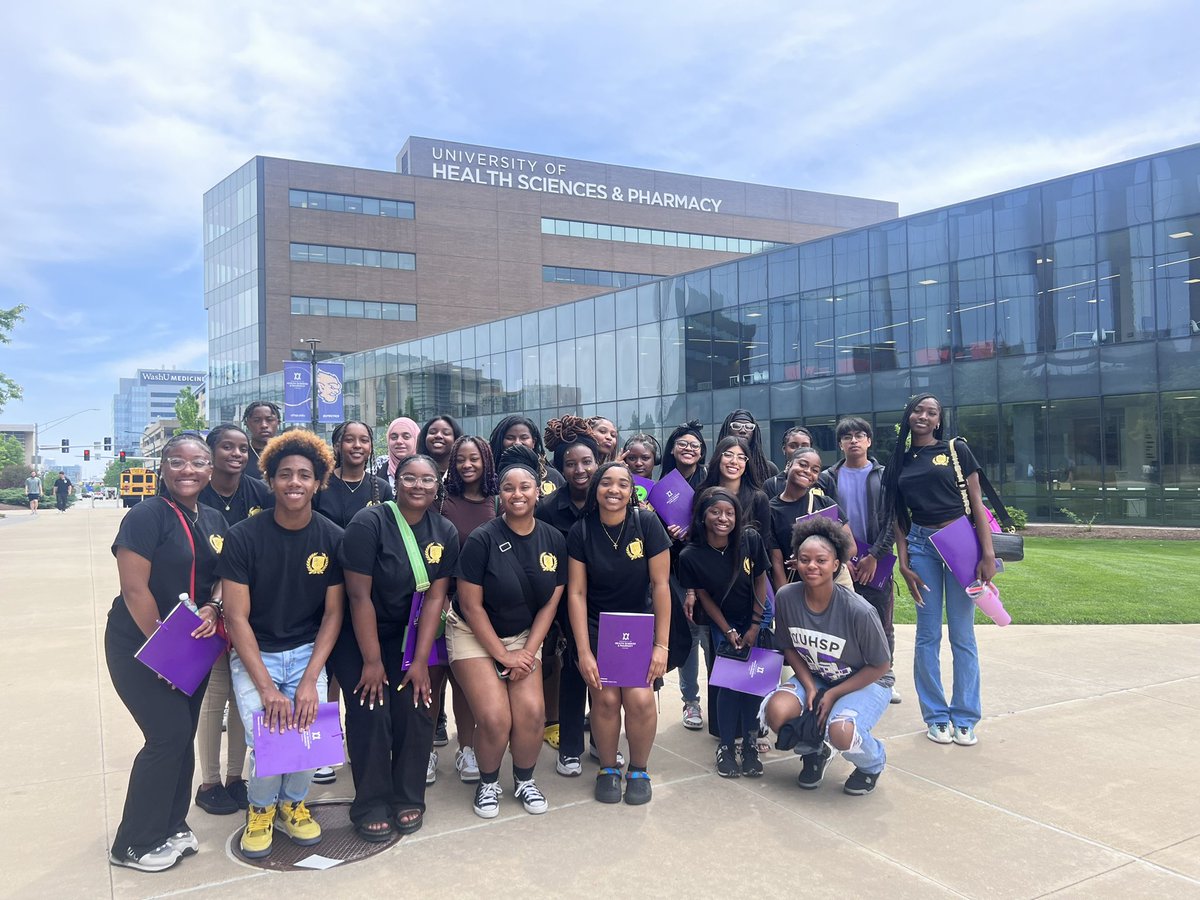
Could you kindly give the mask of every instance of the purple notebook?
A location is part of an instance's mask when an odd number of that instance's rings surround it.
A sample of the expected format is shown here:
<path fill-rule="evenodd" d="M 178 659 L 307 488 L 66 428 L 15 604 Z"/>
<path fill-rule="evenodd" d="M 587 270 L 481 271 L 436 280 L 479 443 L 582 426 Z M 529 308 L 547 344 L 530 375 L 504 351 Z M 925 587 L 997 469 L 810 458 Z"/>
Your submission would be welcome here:
<path fill-rule="evenodd" d="M 978 538 L 973 525 L 965 514 L 933 534 L 930 539 L 945 563 L 957 580 L 964 588 L 976 580 L 976 570 L 981 558 L 982 553 Z"/>
<path fill-rule="evenodd" d="M 191 633 L 203 624 L 201 618 L 180 601 L 161 623 L 154 633 L 135 654 L 135 658 L 155 672 L 177 689 L 191 697 L 210 671 L 218 658 L 228 647 L 226 640 L 218 634 L 199 639 L 191 637 Z"/>
<path fill-rule="evenodd" d="M 743 661 L 719 656 L 715 659 L 712 673 L 709 679 L 710 684 L 758 696 L 765 696 L 779 686 L 784 659 L 781 653 L 765 648 L 753 647 L 747 660 Z"/>
<path fill-rule="evenodd" d="M 633 477 L 636 499 L 639 503 L 647 501 L 650 492 L 657 483 L 653 480 L 634 475 Z"/>
<path fill-rule="evenodd" d="M 885 588 L 887 583 L 892 577 L 897 558 L 893 554 L 885 553 L 877 562 L 875 573 L 871 581 L 867 583 L 870 587 L 881 590 Z M 866 544 L 857 541 L 857 555 L 852 559 L 855 563 L 868 554 L 869 548 Z"/>
<path fill-rule="evenodd" d="M 692 505 L 695 492 L 684 477 L 676 469 L 655 483 L 648 496 L 647 501 L 666 526 L 676 525 L 686 531 L 690 525 L 692 513 Z"/>
<path fill-rule="evenodd" d="M 836 523 L 840 523 L 839 510 L 837 503 L 830 506 L 812 513 L 797 517 L 794 522 L 799 523 L 815 516 L 822 516 L 831 519 Z"/>
<path fill-rule="evenodd" d="M 654 616 L 649 614 L 601 612 L 599 621 L 597 662 L 602 685 L 620 687 L 648 687 L 647 677 L 653 649 L 654 635 Z"/>
<path fill-rule="evenodd" d="M 345 761 L 342 730 L 337 702 L 319 703 L 317 715 L 311 726 L 303 730 L 293 729 L 272 733 L 264 724 L 262 711 L 255 713 L 253 742 L 255 774 L 259 778 L 305 771 L 326 766 L 340 765 Z"/>
<path fill-rule="evenodd" d="M 402 659 L 402 671 L 406 671 L 411 666 L 415 652 L 418 629 L 417 624 L 422 608 L 424 596 L 423 592 L 415 592 L 413 598 L 409 622 L 405 630 L 404 643 L 404 651 Z M 431 650 L 428 661 L 428 666 L 448 665 L 448 657 L 444 636 L 435 638 Z"/>

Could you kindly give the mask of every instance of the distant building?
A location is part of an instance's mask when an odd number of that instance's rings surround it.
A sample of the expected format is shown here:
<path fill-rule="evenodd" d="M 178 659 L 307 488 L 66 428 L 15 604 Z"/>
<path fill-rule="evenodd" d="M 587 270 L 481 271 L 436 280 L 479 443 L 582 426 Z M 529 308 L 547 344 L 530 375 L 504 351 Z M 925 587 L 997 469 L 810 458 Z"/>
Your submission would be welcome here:
<path fill-rule="evenodd" d="M 113 400 L 113 435 L 115 452 L 139 453 L 143 434 L 149 424 L 162 419 L 175 419 L 175 400 L 183 388 L 191 388 L 195 393 L 204 386 L 206 373 L 202 371 L 139 369 L 135 378 L 120 378 L 119 389 Z"/>
<path fill-rule="evenodd" d="M 173 418 L 156 420 L 146 427 L 140 439 L 140 456 L 148 458 L 157 458 L 169 439 L 180 430 L 180 422 Z"/>
<path fill-rule="evenodd" d="M 26 465 L 32 465 L 36 452 L 36 424 L 0 424 L 0 436 L 12 436 L 22 444 L 24 451 L 24 461 Z"/>

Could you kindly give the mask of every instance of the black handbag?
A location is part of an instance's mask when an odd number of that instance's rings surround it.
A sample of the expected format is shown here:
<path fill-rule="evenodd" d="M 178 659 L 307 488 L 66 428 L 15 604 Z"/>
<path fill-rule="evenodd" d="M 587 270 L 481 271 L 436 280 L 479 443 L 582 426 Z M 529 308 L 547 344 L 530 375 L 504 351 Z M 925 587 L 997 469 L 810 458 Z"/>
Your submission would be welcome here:
<path fill-rule="evenodd" d="M 1000 496 L 981 468 L 978 473 L 981 489 L 990 503 L 994 514 L 1004 530 L 992 534 L 991 538 L 995 557 L 1006 562 L 1018 562 L 1024 559 L 1023 537 L 1016 533 L 1016 527 Z M 963 438 L 953 438 L 948 444 L 958 486 L 967 517 L 974 522 L 965 480 L 954 444 Z"/>

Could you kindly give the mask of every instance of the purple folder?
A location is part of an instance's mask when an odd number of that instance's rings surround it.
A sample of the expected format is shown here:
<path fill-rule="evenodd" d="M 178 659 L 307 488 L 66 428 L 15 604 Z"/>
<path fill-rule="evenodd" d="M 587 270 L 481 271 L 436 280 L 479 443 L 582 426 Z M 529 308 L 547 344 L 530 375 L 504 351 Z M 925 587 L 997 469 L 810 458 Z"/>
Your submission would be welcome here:
<path fill-rule="evenodd" d="M 981 558 L 982 552 L 974 526 L 965 514 L 933 534 L 930 539 L 945 563 L 957 580 L 964 588 L 976 580 L 976 570 Z"/>
<path fill-rule="evenodd" d="M 401 670 L 406 671 L 411 666 L 415 653 L 418 628 L 417 624 L 420 616 L 424 597 L 423 592 L 415 592 L 413 598 L 409 622 L 405 631 L 403 656 Z M 435 638 L 428 659 L 428 666 L 448 665 L 448 656 L 444 636 Z"/>
<path fill-rule="evenodd" d="M 880 590 L 884 589 L 887 583 L 892 577 L 897 558 L 893 554 L 885 553 L 877 562 L 875 574 L 868 586 Z M 867 554 L 870 548 L 862 542 L 857 542 L 857 555 L 852 559 L 856 563 Z"/>
<path fill-rule="evenodd" d="M 636 499 L 639 503 L 646 502 L 650 492 L 657 483 L 653 480 L 634 475 L 633 477 Z"/>
<path fill-rule="evenodd" d="M 815 516 L 822 516 L 830 519 L 836 523 L 840 523 L 840 516 L 838 504 L 834 504 L 818 511 L 797 517 L 794 523 L 799 523 Z"/>
<path fill-rule="evenodd" d="M 779 686 L 784 659 L 781 653 L 765 648 L 753 647 L 750 652 L 749 658 L 744 661 L 719 656 L 715 659 L 709 683 L 714 686 L 727 688 L 741 692 L 758 696 L 765 696 Z"/>
<path fill-rule="evenodd" d="M 345 761 L 342 730 L 337 702 L 319 703 L 317 716 L 308 729 L 291 729 L 273 733 L 265 725 L 263 711 L 255 712 L 253 742 L 255 775 L 260 778 L 304 771 L 321 767 L 339 765 Z"/>
<path fill-rule="evenodd" d="M 686 531 L 690 525 L 692 513 L 692 505 L 695 492 L 684 477 L 676 469 L 655 483 L 648 496 L 647 501 L 666 526 L 676 525 Z"/>
<path fill-rule="evenodd" d="M 653 650 L 654 634 L 654 616 L 650 614 L 601 612 L 599 620 L 597 662 L 602 685 L 620 687 L 648 687 L 647 678 Z"/>
<path fill-rule="evenodd" d="M 215 662 L 228 646 L 226 639 L 217 634 L 202 639 L 192 638 L 191 633 L 203 624 L 201 618 L 180 601 L 135 654 L 135 658 L 162 677 L 175 688 L 191 696 L 211 670 Z"/>

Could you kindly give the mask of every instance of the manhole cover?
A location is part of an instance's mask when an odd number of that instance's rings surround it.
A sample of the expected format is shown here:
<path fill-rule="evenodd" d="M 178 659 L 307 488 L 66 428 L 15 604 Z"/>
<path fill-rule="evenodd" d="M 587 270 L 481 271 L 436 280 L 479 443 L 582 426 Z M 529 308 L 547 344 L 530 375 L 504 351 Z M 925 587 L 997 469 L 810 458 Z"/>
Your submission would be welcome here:
<path fill-rule="evenodd" d="M 301 871 L 347 864 L 363 860 L 390 848 L 400 840 L 400 835 L 394 835 L 386 842 L 365 842 L 357 833 L 349 817 L 350 802 L 346 800 L 316 800 L 307 804 L 322 829 L 322 840 L 314 846 L 301 846 L 292 842 L 278 825 L 274 831 L 272 855 L 261 859 L 249 859 L 242 854 L 240 847 L 241 826 L 230 837 L 228 847 L 230 854 L 238 861 L 253 867 L 274 871 Z"/>

